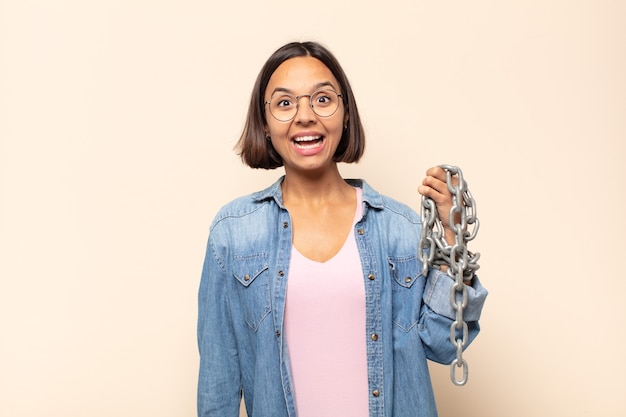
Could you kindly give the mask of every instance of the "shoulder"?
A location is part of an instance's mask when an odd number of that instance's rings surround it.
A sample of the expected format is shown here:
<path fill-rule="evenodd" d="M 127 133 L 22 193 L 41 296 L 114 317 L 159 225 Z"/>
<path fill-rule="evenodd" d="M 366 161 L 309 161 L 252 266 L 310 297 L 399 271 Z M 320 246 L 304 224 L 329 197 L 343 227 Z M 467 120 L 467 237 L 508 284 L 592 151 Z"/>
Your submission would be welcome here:
<path fill-rule="evenodd" d="M 214 218 L 211 226 L 211 230 L 222 224 L 234 222 L 238 223 L 242 222 L 246 223 L 250 222 L 259 221 L 259 216 L 267 218 L 270 213 L 274 212 L 278 212 L 277 198 L 280 199 L 280 180 L 263 190 L 239 197 L 222 206 Z"/>
<path fill-rule="evenodd" d="M 383 207 L 387 210 L 382 210 L 391 216 L 397 216 L 405 220 L 410 223 L 415 224 L 421 224 L 421 219 L 415 210 L 406 204 L 396 200 L 390 197 L 383 195 Z"/>
<path fill-rule="evenodd" d="M 417 253 L 422 229 L 421 217 L 408 205 L 388 196 L 379 193 L 362 181 L 364 208 L 365 213 L 361 223 L 369 237 L 367 241 L 389 258 L 400 259 L 413 259 L 412 263 L 418 261 L 415 257 Z"/>

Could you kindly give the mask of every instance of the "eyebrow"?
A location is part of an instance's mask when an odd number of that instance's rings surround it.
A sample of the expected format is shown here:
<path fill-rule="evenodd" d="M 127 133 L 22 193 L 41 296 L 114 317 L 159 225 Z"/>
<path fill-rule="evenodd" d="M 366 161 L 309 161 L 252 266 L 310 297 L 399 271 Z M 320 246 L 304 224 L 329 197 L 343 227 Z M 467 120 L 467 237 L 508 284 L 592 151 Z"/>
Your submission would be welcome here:
<path fill-rule="evenodd" d="M 315 84 L 313 87 L 313 92 L 318 90 L 321 88 L 330 86 L 331 87 L 335 90 L 337 90 L 335 86 L 329 81 L 325 81 Z M 273 95 L 277 92 L 282 92 L 294 95 L 294 91 L 284 87 L 277 87 L 272 91 L 271 95 Z"/>

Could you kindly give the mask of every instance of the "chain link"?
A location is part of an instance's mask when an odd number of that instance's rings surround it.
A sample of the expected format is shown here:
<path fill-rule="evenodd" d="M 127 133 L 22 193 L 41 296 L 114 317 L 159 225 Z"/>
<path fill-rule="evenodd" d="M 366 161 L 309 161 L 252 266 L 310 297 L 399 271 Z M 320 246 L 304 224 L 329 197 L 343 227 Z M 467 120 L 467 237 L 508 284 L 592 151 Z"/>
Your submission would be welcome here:
<path fill-rule="evenodd" d="M 418 250 L 418 255 L 423 265 L 423 274 L 426 275 L 429 267 L 448 266 L 447 273 L 454 281 L 450 289 L 450 304 L 456 313 L 456 317 L 450 327 L 450 340 L 456 351 L 456 357 L 451 364 L 450 374 L 452 382 L 458 386 L 466 385 L 468 377 L 468 365 L 461 355 L 468 342 L 468 325 L 463 319 L 463 311 L 468 301 L 468 291 L 465 282 L 470 283 L 479 266 L 477 262 L 480 256 L 469 251 L 467 244 L 476 237 L 479 226 L 479 222 L 476 216 L 476 204 L 468 188 L 460 168 L 449 165 L 440 165 L 446 172 L 446 182 L 453 199 L 449 215 L 450 228 L 455 234 L 454 244 L 450 245 L 444 238 L 444 228 L 438 213 L 435 203 L 432 199 L 422 196 L 421 218 L 423 227 Z M 457 370 L 462 370 L 462 378 L 457 377 Z M 458 182 L 454 185 L 453 176 L 457 177 Z"/>

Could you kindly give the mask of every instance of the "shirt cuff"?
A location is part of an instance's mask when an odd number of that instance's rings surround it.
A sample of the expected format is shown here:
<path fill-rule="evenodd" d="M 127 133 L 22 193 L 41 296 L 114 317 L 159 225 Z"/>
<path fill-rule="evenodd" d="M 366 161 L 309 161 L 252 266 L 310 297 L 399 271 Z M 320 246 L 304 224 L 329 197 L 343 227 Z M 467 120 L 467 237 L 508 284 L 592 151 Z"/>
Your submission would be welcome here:
<path fill-rule="evenodd" d="M 447 274 L 435 268 L 431 268 L 428 275 L 426 286 L 423 298 L 424 302 L 436 313 L 452 320 L 456 320 L 456 312 L 450 302 L 450 290 L 455 281 Z M 467 305 L 463 310 L 463 319 L 468 322 L 479 320 L 484 303 L 488 293 L 486 289 L 482 286 L 477 276 L 473 276 L 472 284 L 467 286 L 468 294 L 468 301 Z M 456 297 L 457 303 L 462 301 L 462 292 L 457 292 Z"/>

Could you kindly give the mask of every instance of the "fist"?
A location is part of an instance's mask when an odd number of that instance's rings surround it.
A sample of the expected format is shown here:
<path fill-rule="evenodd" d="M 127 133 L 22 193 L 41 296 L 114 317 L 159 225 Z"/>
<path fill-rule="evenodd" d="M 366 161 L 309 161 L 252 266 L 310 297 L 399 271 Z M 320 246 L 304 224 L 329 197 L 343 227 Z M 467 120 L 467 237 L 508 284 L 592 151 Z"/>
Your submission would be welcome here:
<path fill-rule="evenodd" d="M 440 219 L 446 231 L 451 231 L 450 224 L 450 210 L 452 206 L 453 197 L 447 185 L 447 174 L 445 170 L 438 166 L 427 169 L 426 176 L 418 188 L 418 192 L 424 196 L 431 199 L 435 202 Z M 458 176 L 452 176 L 452 182 L 454 186 L 458 185 Z"/>

